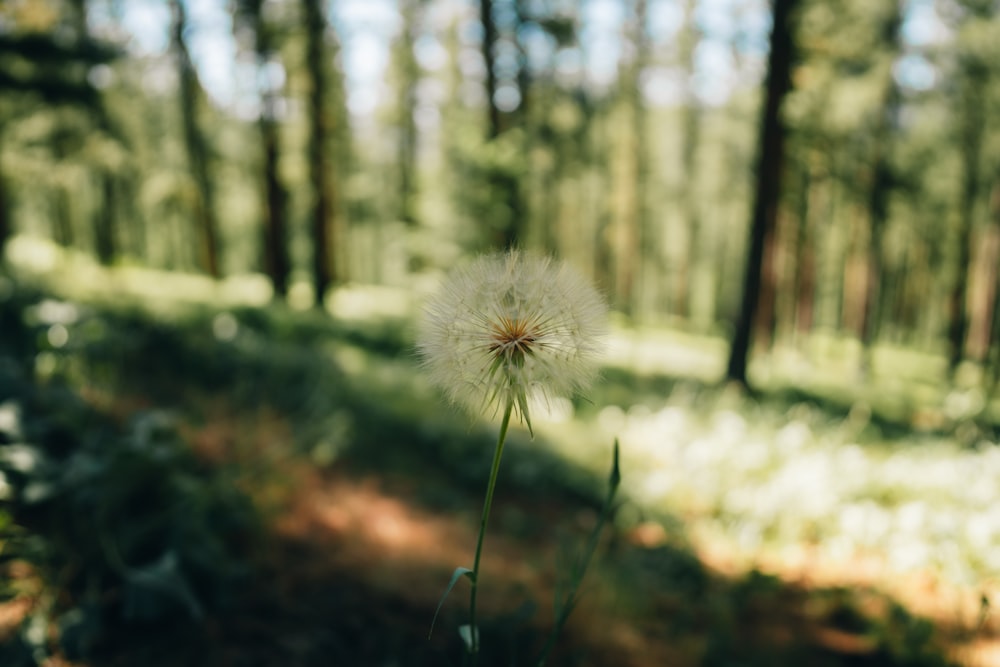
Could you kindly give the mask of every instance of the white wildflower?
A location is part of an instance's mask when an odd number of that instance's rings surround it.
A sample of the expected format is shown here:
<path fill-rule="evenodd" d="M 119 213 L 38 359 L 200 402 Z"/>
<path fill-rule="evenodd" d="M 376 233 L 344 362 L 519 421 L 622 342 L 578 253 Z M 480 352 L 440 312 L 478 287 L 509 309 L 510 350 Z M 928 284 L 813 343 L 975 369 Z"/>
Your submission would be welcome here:
<path fill-rule="evenodd" d="M 418 348 L 430 381 L 443 390 L 452 401 L 474 411 L 500 411 L 511 407 L 531 428 L 527 408 L 529 398 L 570 395 L 584 388 L 593 377 L 598 344 L 605 330 L 606 306 L 597 292 L 570 266 L 513 251 L 483 256 L 449 275 L 440 292 L 429 302 L 419 331 Z"/>

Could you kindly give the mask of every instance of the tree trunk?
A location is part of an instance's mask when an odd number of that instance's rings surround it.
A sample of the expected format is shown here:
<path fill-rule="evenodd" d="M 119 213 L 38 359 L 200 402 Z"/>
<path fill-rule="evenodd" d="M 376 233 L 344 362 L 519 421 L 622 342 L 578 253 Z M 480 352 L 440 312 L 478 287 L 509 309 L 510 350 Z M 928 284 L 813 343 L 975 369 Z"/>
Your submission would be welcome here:
<path fill-rule="evenodd" d="M 492 15 L 493 5 L 492 0 L 480 0 L 480 18 L 483 28 L 482 52 L 486 71 L 486 91 L 488 115 L 487 137 L 492 140 L 499 136 L 501 129 L 500 111 L 496 103 L 497 79 L 495 68 L 494 48 L 498 39 L 498 32 Z"/>
<path fill-rule="evenodd" d="M 333 217 L 334 213 L 335 195 L 329 159 L 330 114 L 327 107 L 327 85 L 324 52 L 324 37 L 326 22 L 320 0 L 303 0 L 307 38 L 307 68 L 311 82 L 308 104 L 310 134 L 308 158 L 311 184 L 313 189 L 312 226 L 314 298 L 317 306 L 322 307 L 325 294 L 337 276 L 333 250 L 336 243 Z"/>
<path fill-rule="evenodd" d="M 791 18 L 798 0 L 774 0 L 773 23 L 759 138 L 757 174 L 741 308 L 732 341 L 726 377 L 747 387 L 746 371 L 752 331 L 759 302 L 765 245 L 768 237 L 774 229 L 781 190 L 781 174 L 784 162 L 785 129 L 780 114 L 782 102 L 791 88 L 791 66 L 794 52 Z"/>
<path fill-rule="evenodd" d="M 884 316 L 887 295 L 884 262 L 884 230 L 888 214 L 889 196 L 895 180 L 891 170 L 891 144 L 901 101 L 900 91 L 893 73 L 893 67 L 899 52 L 899 39 L 902 20 L 901 8 L 898 0 L 891 0 L 893 9 L 886 22 L 884 33 L 888 52 L 884 54 L 882 98 L 872 138 L 871 173 L 868 207 L 870 241 L 868 256 L 868 269 L 863 320 L 860 337 L 864 349 L 863 370 L 869 372 L 872 366 L 872 346 L 878 336 Z"/>
<path fill-rule="evenodd" d="M 94 222 L 95 228 L 95 250 L 100 263 L 107 266 L 113 262 L 116 252 L 115 231 L 115 218 L 117 207 L 116 185 L 114 176 L 107 169 L 102 169 L 99 174 L 100 183 L 103 197 L 102 204 L 96 214 Z"/>
<path fill-rule="evenodd" d="M 0 151 L 0 268 L 5 262 L 5 251 L 6 245 L 13 232 L 10 217 L 10 207 L 5 177 L 2 170 L 2 151 Z M 4 130 L 0 127 L 0 136 Z M 0 147 L 4 144 L 0 141 Z"/>
<path fill-rule="evenodd" d="M 198 125 L 197 114 L 202 102 L 203 92 L 184 39 L 186 19 L 183 3 L 178 0 L 171 0 L 170 4 L 173 15 L 171 38 L 177 61 L 182 122 L 189 165 L 197 191 L 195 217 L 201 242 L 199 252 L 201 267 L 214 278 L 220 278 L 218 239 L 218 226 L 214 204 L 213 189 L 209 171 L 209 157 L 205 138 Z"/>
<path fill-rule="evenodd" d="M 634 142 L 633 150 L 634 192 L 633 226 L 636 255 L 621 257 L 620 261 L 637 265 L 631 271 L 634 282 L 634 292 L 631 305 L 635 314 L 642 313 L 650 282 L 645 276 L 650 267 L 661 265 L 657 238 L 649 224 L 648 190 L 650 165 L 649 152 L 648 114 L 642 88 L 642 74 L 649 65 L 651 46 L 647 31 L 648 8 L 647 0 L 635 0 L 635 12 L 634 41 L 636 52 L 631 93 L 632 127 Z"/>
<path fill-rule="evenodd" d="M 410 225 L 416 224 L 415 203 L 416 194 L 417 150 L 418 134 L 414 118 L 417 102 L 417 87 L 419 82 L 420 72 L 414 51 L 415 43 L 418 33 L 417 16 L 420 0 L 402 0 L 400 6 L 403 25 L 397 50 L 400 93 L 397 125 L 399 133 L 399 139 L 397 143 L 397 158 L 399 174 L 399 185 L 397 218 Z"/>
<path fill-rule="evenodd" d="M 795 289 L 792 330 L 792 337 L 797 346 L 800 337 L 806 336 L 812 328 L 815 301 L 816 271 L 816 236 L 815 232 L 813 202 L 815 181 L 812 161 L 807 157 L 800 169 L 801 180 L 797 216 L 798 220 L 797 241 L 795 248 L 794 274 L 793 283 Z"/>
<path fill-rule="evenodd" d="M 700 282 L 691 278 L 694 267 L 700 267 L 710 245 L 707 241 L 708 234 L 701 223 L 699 202 L 695 188 L 697 181 L 697 166 L 696 162 L 701 128 L 702 109 L 694 88 L 695 55 L 701 36 L 695 15 L 697 5 L 696 0 L 687 0 L 685 4 L 685 24 L 679 39 L 680 65 L 687 81 L 681 119 L 681 165 L 682 179 L 678 193 L 685 225 L 687 229 L 688 251 L 685 255 L 686 264 L 678 268 L 680 276 L 673 312 L 680 317 L 690 317 L 692 313 L 691 303 L 701 295 L 694 291 L 700 288 Z"/>
<path fill-rule="evenodd" d="M 987 357 L 985 361 L 991 369 L 991 389 L 995 389 L 1000 376 L 1000 269 L 995 261 L 989 266 L 992 273 L 992 314 L 989 325 Z M 990 215 L 991 223 L 995 233 L 1000 237 L 1000 171 L 995 178 L 990 199 Z M 994 250 L 998 246 L 994 245 Z"/>
<path fill-rule="evenodd" d="M 263 172 L 266 218 L 264 228 L 264 268 L 271 282 L 276 297 L 284 298 L 288 292 L 291 263 L 288 248 L 286 209 L 287 193 L 279 178 L 278 169 L 279 153 L 277 125 L 267 114 L 262 114 L 259 123 L 264 155 Z"/>
<path fill-rule="evenodd" d="M 275 298 L 281 299 L 287 296 L 291 269 L 286 208 L 287 192 L 281 181 L 278 166 L 280 155 L 277 110 L 279 88 L 278 84 L 265 76 L 266 66 L 276 52 L 270 30 L 263 20 L 261 0 L 249 0 L 237 4 L 237 17 L 246 21 L 254 36 L 254 50 L 257 63 L 258 92 L 261 107 L 258 120 L 261 145 L 262 163 L 261 167 L 264 216 L 262 242 L 262 265 L 272 285 Z"/>
<path fill-rule="evenodd" d="M 949 370 L 953 374 L 965 356 L 965 343 L 968 326 L 967 297 L 972 234 L 975 206 L 979 191 L 981 153 L 985 124 L 985 86 L 988 78 L 986 69 L 980 62 L 968 63 L 962 82 L 962 112 L 960 133 L 962 160 L 962 179 L 958 221 L 956 275 L 949 298 Z"/>

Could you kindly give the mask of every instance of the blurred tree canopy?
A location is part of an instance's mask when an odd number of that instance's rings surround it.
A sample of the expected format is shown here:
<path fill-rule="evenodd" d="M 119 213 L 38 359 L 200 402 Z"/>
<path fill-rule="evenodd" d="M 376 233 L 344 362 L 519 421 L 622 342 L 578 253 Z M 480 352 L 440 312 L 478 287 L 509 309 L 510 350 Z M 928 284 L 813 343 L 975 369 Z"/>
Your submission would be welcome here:
<path fill-rule="evenodd" d="M 596 280 L 627 319 L 736 336 L 734 350 L 759 351 L 822 331 L 859 339 L 867 350 L 886 341 L 946 352 L 952 371 L 968 360 L 998 373 L 1000 229 L 1000 156 L 997 3 L 987 0 L 802 0 L 789 9 L 788 50 L 775 54 L 770 45 L 777 5 L 747 0 L 716 4 L 654 0 L 572 3 L 531 0 L 387 0 L 378 3 L 248 0 L 209 10 L 178 0 L 148 5 L 167 22 L 159 28 L 137 17 L 137 7 L 113 0 L 25 0 L 0 7 L 0 245 L 16 235 L 42 237 L 110 263 L 131 263 L 224 276 L 261 272 L 281 299 L 294 290 L 319 304 L 327 290 L 346 281 L 411 285 L 414 273 L 444 269 L 466 252 L 515 245 L 563 256 Z M 788 73 L 788 89 L 771 110 L 785 137 L 782 161 L 763 138 L 768 57 Z M 752 222 L 763 210 L 770 222 L 752 235 Z M 760 199 L 759 178 L 771 179 L 770 196 Z"/>

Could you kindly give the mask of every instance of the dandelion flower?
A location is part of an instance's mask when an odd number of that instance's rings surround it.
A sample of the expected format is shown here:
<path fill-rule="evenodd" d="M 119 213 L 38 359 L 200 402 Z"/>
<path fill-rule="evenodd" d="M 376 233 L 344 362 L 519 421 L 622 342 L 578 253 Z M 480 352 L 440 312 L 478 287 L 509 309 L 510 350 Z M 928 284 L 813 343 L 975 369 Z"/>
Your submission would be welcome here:
<path fill-rule="evenodd" d="M 568 265 L 555 263 L 549 259 L 513 251 L 483 256 L 452 273 L 428 306 L 420 326 L 418 348 L 430 380 L 455 403 L 473 411 L 496 412 L 511 407 L 531 429 L 527 407 L 529 398 L 571 395 L 586 387 L 594 375 L 598 344 L 605 330 L 606 306 L 597 292 Z"/>

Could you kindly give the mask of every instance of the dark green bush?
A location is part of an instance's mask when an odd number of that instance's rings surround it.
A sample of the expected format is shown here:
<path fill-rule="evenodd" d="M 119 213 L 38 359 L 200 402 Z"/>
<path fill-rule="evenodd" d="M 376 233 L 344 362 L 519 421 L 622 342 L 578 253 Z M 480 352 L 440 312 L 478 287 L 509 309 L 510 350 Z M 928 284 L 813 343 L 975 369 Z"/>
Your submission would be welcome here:
<path fill-rule="evenodd" d="M 16 638 L 0 650 L 0 664 L 36 664 L 57 648 L 70 659 L 89 656 L 115 628 L 134 624 L 193 621 L 226 608 L 250 566 L 244 555 L 256 531 L 255 513 L 248 499 L 218 471 L 200 462 L 179 436 L 169 412 L 141 411 L 123 426 L 99 412 L 55 379 L 40 387 L 30 378 L 30 346 L 23 342 L 20 348 L 0 348 L 0 496 L 0 564 L 5 570 L 4 596 L 23 595 L 8 571 L 13 562 L 27 563 L 42 587 Z M 31 327 L 17 316 L 17 307 L 9 299 L 1 306 L 6 338 L 30 339 Z"/>

